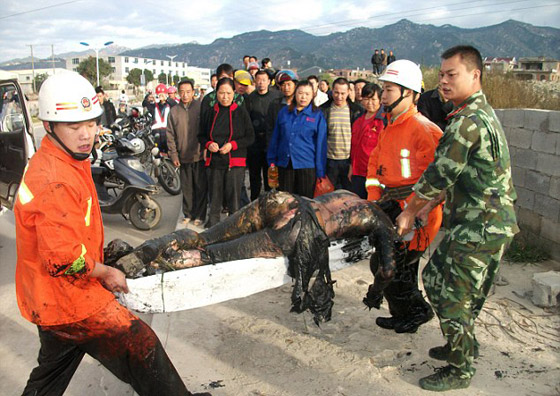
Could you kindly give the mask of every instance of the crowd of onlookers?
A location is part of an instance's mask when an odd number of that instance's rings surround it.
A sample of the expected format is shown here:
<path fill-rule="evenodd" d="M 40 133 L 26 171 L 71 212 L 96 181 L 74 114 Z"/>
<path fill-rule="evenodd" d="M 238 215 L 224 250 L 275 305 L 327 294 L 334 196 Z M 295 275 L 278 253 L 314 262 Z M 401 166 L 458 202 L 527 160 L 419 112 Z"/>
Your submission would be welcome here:
<path fill-rule="evenodd" d="M 242 66 L 237 70 L 228 64 L 220 64 L 211 78 L 211 87 L 206 91 L 195 90 L 194 81 L 182 80 L 175 86 L 157 85 L 154 92 L 149 91 L 141 104 L 151 115 L 153 120 L 152 130 L 162 151 L 167 153 L 180 170 L 183 193 L 183 222 L 208 227 L 218 223 L 221 213 L 232 213 L 270 188 L 268 182 L 268 170 L 272 165 L 278 174 L 279 189 L 313 198 L 317 184 L 336 189 L 343 188 L 367 198 L 365 183 L 369 156 L 387 122 L 381 102 L 381 87 L 376 83 L 362 79 L 350 81 L 340 76 L 331 82 L 313 75 L 301 79 L 294 70 L 275 70 L 270 59 L 265 57 L 260 63 L 255 56 L 243 56 Z M 104 110 L 102 124 L 109 125 L 117 118 L 127 116 L 128 97 L 123 90 L 119 96 L 119 111 L 106 99 L 102 88 L 98 86 L 97 91 Z M 375 73 L 380 75 L 395 58 L 392 51 L 376 50 L 372 58 Z M 423 99 L 425 114 L 441 112 L 441 95 L 435 90 Z M 244 187 L 246 169 L 249 177 L 249 191 Z"/>

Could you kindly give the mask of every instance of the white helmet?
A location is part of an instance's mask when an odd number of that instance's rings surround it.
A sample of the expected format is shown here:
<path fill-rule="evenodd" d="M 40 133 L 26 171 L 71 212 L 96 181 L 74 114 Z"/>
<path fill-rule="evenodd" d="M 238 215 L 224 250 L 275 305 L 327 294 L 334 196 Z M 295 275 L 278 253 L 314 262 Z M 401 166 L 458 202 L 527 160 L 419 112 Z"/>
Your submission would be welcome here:
<path fill-rule="evenodd" d="M 79 122 L 91 120 L 101 116 L 103 112 L 93 86 L 83 77 L 77 73 L 69 71 L 63 71 L 56 74 L 45 80 L 41 87 L 39 94 L 39 119 L 50 122 Z"/>
<path fill-rule="evenodd" d="M 130 142 L 134 148 L 134 154 L 139 154 L 145 151 L 145 144 L 143 140 L 139 138 L 134 138 L 130 140 Z"/>
<path fill-rule="evenodd" d="M 421 92 L 422 82 L 422 73 L 418 65 L 411 61 L 407 60 L 398 60 L 389 64 L 382 76 L 379 77 L 378 81 L 385 81 L 394 83 L 419 93 Z"/>

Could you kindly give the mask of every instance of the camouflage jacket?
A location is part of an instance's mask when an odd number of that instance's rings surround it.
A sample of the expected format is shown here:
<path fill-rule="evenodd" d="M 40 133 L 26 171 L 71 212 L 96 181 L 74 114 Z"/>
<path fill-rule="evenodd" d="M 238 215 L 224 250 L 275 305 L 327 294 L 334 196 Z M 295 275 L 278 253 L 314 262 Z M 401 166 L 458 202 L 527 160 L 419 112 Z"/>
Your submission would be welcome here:
<path fill-rule="evenodd" d="M 434 199 L 442 190 L 446 189 L 446 202 L 444 212 L 444 225 L 452 234 L 452 239 L 462 243 L 473 242 L 481 242 L 505 236 L 512 236 L 519 231 L 514 210 L 514 202 L 517 197 L 512 181 L 509 150 L 503 129 L 493 109 L 488 103 L 482 91 L 478 91 L 457 107 L 449 116 L 449 123 L 437 147 L 434 160 L 425 171 L 414 187 L 416 194 L 422 199 Z"/>

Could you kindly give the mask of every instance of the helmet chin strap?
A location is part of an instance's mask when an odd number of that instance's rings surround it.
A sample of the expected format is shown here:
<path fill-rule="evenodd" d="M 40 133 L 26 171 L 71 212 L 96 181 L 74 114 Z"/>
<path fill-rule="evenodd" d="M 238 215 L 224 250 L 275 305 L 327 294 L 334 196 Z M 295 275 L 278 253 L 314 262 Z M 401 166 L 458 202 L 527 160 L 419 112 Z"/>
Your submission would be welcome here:
<path fill-rule="evenodd" d="M 400 85 L 401 96 L 391 104 L 389 105 L 384 105 L 384 109 L 385 109 L 387 113 L 391 113 L 401 102 L 404 98 L 404 88 L 401 86 Z"/>
<path fill-rule="evenodd" d="M 64 149 L 72 158 L 79 161 L 83 161 L 89 158 L 90 153 L 76 153 L 70 150 L 62 141 L 56 134 L 54 131 L 54 123 L 49 121 L 50 131 L 47 131 Z"/>

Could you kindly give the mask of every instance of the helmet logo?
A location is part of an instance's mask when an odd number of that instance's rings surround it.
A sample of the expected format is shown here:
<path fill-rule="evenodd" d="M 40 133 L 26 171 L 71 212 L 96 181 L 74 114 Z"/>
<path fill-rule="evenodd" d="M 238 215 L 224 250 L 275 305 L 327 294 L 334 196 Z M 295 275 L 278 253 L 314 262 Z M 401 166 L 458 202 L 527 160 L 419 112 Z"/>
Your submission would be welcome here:
<path fill-rule="evenodd" d="M 84 96 L 81 100 L 81 104 L 85 112 L 86 111 L 90 111 L 92 108 L 91 102 L 89 98 L 85 97 Z"/>
<path fill-rule="evenodd" d="M 399 76 L 397 75 L 399 75 L 399 71 L 394 69 L 390 69 L 386 71 L 386 74 L 391 75 Z"/>

